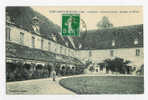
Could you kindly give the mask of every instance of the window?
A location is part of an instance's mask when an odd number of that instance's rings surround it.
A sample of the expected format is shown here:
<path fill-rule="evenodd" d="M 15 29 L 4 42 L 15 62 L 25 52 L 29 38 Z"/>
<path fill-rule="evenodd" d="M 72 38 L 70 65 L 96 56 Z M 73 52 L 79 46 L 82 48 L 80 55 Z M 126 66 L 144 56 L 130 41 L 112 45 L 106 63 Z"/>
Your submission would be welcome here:
<path fill-rule="evenodd" d="M 32 47 L 35 48 L 35 37 L 32 36 Z"/>
<path fill-rule="evenodd" d="M 68 56 L 70 56 L 70 49 L 68 49 Z"/>
<path fill-rule="evenodd" d="M 73 50 L 72 52 L 71 50 L 71 55 L 74 56 Z"/>
<path fill-rule="evenodd" d="M 62 54 L 62 46 L 60 46 L 60 54 Z"/>
<path fill-rule="evenodd" d="M 6 28 L 6 40 L 9 41 L 10 41 L 10 28 Z"/>
<path fill-rule="evenodd" d="M 42 38 L 41 43 L 41 49 L 43 49 L 44 40 Z"/>
<path fill-rule="evenodd" d="M 96 69 L 96 72 L 98 72 L 98 69 Z"/>
<path fill-rule="evenodd" d="M 38 34 L 39 32 L 39 26 L 35 25 L 32 26 L 34 30 L 34 32 Z"/>
<path fill-rule="evenodd" d="M 110 54 L 113 58 L 114 54 L 114 51 L 112 50 L 111 49 Z"/>
<path fill-rule="evenodd" d="M 20 43 L 23 44 L 24 44 L 24 33 L 20 32 Z"/>
<path fill-rule="evenodd" d="M 51 43 L 49 41 L 48 43 L 48 51 L 50 51 L 51 47 Z"/>
<path fill-rule="evenodd" d="M 134 41 L 134 44 L 137 45 L 138 44 L 138 40 L 137 37 Z"/>
<path fill-rule="evenodd" d="M 65 49 L 65 55 L 67 55 L 66 48 Z"/>
<path fill-rule="evenodd" d="M 136 49 L 136 56 L 140 56 L 140 49 Z"/>
<path fill-rule="evenodd" d="M 115 40 L 112 40 L 112 45 L 114 48 L 115 44 Z"/>
<path fill-rule="evenodd" d="M 92 52 L 90 50 L 89 52 L 89 57 L 93 56 L 92 55 Z"/>
<path fill-rule="evenodd" d="M 40 34 L 40 30 L 39 32 L 40 28 L 39 25 L 40 21 L 39 23 L 39 18 L 35 16 L 35 17 L 32 18 L 32 20 L 33 26 L 32 26 L 35 33 Z"/>
<path fill-rule="evenodd" d="M 55 45 L 55 53 L 57 53 L 57 49 Z"/>

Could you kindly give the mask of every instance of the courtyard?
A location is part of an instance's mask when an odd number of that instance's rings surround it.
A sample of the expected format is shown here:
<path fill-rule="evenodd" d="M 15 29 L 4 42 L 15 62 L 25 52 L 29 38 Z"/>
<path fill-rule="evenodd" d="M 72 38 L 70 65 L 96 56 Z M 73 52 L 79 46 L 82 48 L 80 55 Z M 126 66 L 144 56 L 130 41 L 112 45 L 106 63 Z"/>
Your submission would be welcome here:
<path fill-rule="evenodd" d="M 123 75 L 117 76 L 107 76 L 87 75 L 76 75 L 72 76 L 58 77 L 54 83 L 51 78 L 39 79 L 23 81 L 13 82 L 7 82 L 6 87 L 7 87 L 6 90 L 7 94 L 14 95 L 23 94 L 27 95 L 28 94 L 45 94 L 43 95 L 52 94 L 62 94 L 66 95 L 85 94 L 143 94 L 144 92 L 144 78 L 140 76 L 121 76 Z"/>
<path fill-rule="evenodd" d="M 144 82 L 143 77 L 131 76 L 84 76 L 86 77 L 81 77 L 67 78 L 60 81 L 60 84 L 64 87 L 76 93 L 77 94 L 140 94 L 144 93 Z"/>

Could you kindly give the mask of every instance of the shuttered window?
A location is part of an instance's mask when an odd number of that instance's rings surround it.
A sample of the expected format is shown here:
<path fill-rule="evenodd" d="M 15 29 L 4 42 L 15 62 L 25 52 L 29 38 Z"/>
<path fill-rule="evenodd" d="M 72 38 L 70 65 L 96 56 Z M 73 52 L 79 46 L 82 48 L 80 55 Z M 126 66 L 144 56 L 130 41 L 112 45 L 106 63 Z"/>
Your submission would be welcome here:
<path fill-rule="evenodd" d="M 23 46 L 24 44 L 24 33 L 20 32 L 20 42 Z"/>
<path fill-rule="evenodd" d="M 140 56 L 140 49 L 136 49 L 136 56 Z"/>
<path fill-rule="evenodd" d="M 32 36 L 32 47 L 35 48 L 35 37 Z"/>
<path fill-rule="evenodd" d="M 42 38 L 41 43 L 41 49 L 43 49 L 44 44 L 44 40 Z"/>

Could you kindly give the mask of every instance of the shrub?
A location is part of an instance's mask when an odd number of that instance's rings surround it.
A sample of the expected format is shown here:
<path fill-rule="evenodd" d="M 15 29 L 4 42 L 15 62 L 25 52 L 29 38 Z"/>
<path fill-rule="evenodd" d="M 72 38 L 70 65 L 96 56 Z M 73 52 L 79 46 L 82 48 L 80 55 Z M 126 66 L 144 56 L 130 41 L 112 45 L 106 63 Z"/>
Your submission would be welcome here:
<path fill-rule="evenodd" d="M 94 70 L 96 69 L 92 66 L 90 66 L 89 70 L 92 72 L 96 71 Z"/>
<path fill-rule="evenodd" d="M 50 64 L 48 64 L 44 66 L 40 64 L 37 65 L 33 64 L 24 64 L 20 62 L 16 63 L 6 63 L 6 80 L 9 81 L 19 81 L 31 79 L 46 78 L 50 76 L 52 70 L 55 69 L 55 70 L 58 76 L 59 75 L 63 75 L 61 76 L 70 75 L 81 74 L 83 73 L 85 68 L 83 67 L 85 66 L 79 66 L 70 68 L 69 66 L 63 66 L 61 70 L 60 68 L 60 64 L 55 64 L 55 66 L 54 66 Z"/>
<path fill-rule="evenodd" d="M 51 67 L 47 65 L 43 66 L 39 64 L 40 65 L 30 64 L 24 64 L 20 62 L 16 62 L 18 63 L 6 63 L 6 80 L 9 81 L 20 81 L 24 80 L 33 79 L 42 78 L 49 77 L 51 71 Z"/>
<path fill-rule="evenodd" d="M 129 74 L 131 71 L 130 67 L 131 69 L 131 67 L 127 65 L 131 62 L 128 60 L 124 61 L 124 59 L 120 58 L 116 58 L 112 59 L 108 59 L 104 60 L 104 64 L 101 65 L 106 65 L 103 67 L 106 67 L 106 73 L 108 73 L 110 69 L 112 72 L 119 72 L 121 74 Z"/>
<path fill-rule="evenodd" d="M 60 64 L 56 64 L 55 67 L 56 75 L 60 75 L 61 74 L 60 71 Z"/>
<path fill-rule="evenodd" d="M 60 72 L 62 76 L 64 76 L 66 72 L 66 69 L 64 65 L 61 69 L 61 72 Z"/>
<path fill-rule="evenodd" d="M 144 75 L 144 64 L 142 64 L 139 70 L 138 70 L 135 72 L 139 75 Z"/>

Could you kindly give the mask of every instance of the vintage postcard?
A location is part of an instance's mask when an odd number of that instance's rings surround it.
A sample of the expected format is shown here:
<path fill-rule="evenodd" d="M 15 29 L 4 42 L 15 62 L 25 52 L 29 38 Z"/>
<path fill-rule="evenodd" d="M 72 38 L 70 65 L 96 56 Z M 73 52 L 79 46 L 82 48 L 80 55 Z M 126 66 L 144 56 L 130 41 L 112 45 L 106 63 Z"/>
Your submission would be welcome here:
<path fill-rule="evenodd" d="M 143 27 L 143 6 L 27 6 L 29 7 L 23 6 L 18 7 L 16 6 L 8 6 L 5 8 L 6 16 L 5 26 L 6 42 L 5 40 L 6 48 L 6 74 L 6 95 L 38 95 L 42 94 L 47 95 L 55 94 L 78 95 L 93 94 L 97 95 L 106 94 L 144 94 L 144 58 Z"/>

